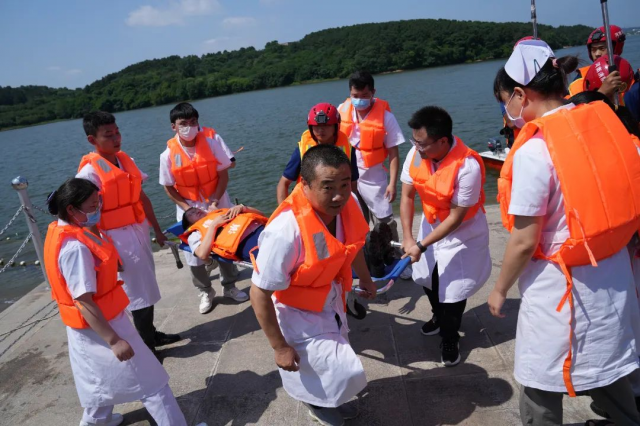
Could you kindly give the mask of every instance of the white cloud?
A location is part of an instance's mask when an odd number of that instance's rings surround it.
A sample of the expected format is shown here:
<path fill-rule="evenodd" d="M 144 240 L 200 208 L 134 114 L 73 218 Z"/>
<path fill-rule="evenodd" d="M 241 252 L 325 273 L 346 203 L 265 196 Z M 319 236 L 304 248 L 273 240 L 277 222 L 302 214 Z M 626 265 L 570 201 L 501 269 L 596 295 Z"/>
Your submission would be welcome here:
<path fill-rule="evenodd" d="M 131 12 L 125 21 L 127 25 L 134 27 L 137 26 L 158 27 L 174 25 L 183 25 L 185 17 L 190 16 L 209 15 L 217 12 L 221 10 L 221 5 L 218 0 L 179 0 L 166 7 L 161 8 L 145 5 Z"/>
<path fill-rule="evenodd" d="M 217 37 L 219 38 L 215 38 L 204 41 L 204 44 L 207 46 L 211 46 L 218 45 L 222 43 L 231 39 L 230 37 Z"/>
<path fill-rule="evenodd" d="M 251 17 L 228 17 L 223 20 L 223 26 L 226 28 L 232 28 L 252 26 L 257 22 L 255 18 Z"/>

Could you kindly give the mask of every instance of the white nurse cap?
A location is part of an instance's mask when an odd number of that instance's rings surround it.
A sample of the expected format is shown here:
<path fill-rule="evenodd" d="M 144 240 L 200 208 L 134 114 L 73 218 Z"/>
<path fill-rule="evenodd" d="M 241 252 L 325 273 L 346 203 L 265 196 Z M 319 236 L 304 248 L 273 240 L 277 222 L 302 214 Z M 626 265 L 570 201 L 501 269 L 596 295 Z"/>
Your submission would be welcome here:
<path fill-rule="evenodd" d="M 507 74 L 518 83 L 525 86 L 530 82 L 545 64 L 549 58 L 555 58 L 554 53 L 547 43 L 541 40 L 527 40 L 519 43 L 514 49 L 504 68 Z"/>

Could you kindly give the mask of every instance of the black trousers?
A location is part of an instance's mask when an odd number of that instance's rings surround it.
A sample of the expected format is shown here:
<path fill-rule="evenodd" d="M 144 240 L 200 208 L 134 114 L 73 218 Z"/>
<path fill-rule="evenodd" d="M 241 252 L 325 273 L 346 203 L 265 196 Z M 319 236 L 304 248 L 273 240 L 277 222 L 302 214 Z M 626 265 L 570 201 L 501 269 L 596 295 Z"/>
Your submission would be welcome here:
<path fill-rule="evenodd" d="M 155 352 L 155 339 L 156 329 L 153 323 L 154 321 L 154 305 L 137 310 L 131 311 L 133 318 L 134 325 L 145 344 L 150 348 L 152 352 Z"/>
<path fill-rule="evenodd" d="M 439 277 L 436 263 L 432 275 L 432 289 L 423 288 L 431 304 L 433 313 L 440 328 L 439 333 L 443 340 L 459 341 L 459 331 L 463 314 L 466 307 L 467 300 L 451 303 L 441 303 L 439 300 Z"/>

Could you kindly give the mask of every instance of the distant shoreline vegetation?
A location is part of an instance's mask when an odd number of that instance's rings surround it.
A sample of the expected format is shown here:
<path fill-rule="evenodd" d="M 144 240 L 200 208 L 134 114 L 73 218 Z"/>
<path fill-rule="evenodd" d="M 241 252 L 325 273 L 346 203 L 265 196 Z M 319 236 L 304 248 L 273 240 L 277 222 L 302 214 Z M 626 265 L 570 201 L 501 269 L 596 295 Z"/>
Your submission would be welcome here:
<path fill-rule="evenodd" d="M 0 130 L 80 117 L 92 109 L 118 112 L 179 102 L 186 99 L 193 100 L 237 93 L 348 77 L 354 70 L 363 69 L 377 74 L 480 61 L 508 57 L 516 41 L 531 33 L 531 24 L 422 19 L 358 25 L 329 29 L 309 34 L 299 41 L 286 43 L 270 42 L 260 51 L 252 47 L 197 56 L 172 56 L 139 62 L 116 73 L 110 74 L 82 89 L 51 88 L 44 86 L 0 87 Z M 539 35 L 555 49 L 583 44 L 592 29 L 582 25 L 553 27 L 539 24 Z"/>

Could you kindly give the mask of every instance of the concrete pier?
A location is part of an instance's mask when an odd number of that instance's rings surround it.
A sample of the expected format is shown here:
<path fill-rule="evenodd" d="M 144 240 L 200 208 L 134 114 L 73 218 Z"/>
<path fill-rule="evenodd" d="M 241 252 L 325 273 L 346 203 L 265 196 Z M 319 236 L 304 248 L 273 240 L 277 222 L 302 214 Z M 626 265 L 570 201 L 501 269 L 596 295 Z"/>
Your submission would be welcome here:
<path fill-rule="evenodd" d="M 487 297 L 498 275 L 508 234 L 501 226 L 497 206 L 489 206 L 487 212 L 491 235 L 491 251 L 494 268 L 489 282 L 469 300 L 462 324 L 461 364 L 451 369 L 440 365 L 439 336 L 421 336 L 420 327 L 430 316 L 430 305 L 421 287 L 402 279 L 386 294 L 367 304 L 368 314 L 364 320 L 349 319 L 351 341 L 365 368 L 370 385 L 351 403 L 359 406 L 360 416 L 346 425 L 519 425 L 518 397 L 519 387 L 512 374 L 519 296 L 517 288 L 512 289 L 504 309 L 507 317 L 500 320 L 491 316 L 486 305 Z M 198 311 L 198 291 L 193 287 L 187 267 L 178 271 L 170 251 L 156 252 L 156 271 L 163 298 L 156 306 L 156 324 L 161 331 L 182 334 L 184 340 L 161 350 L 164 366 L 171 378 L 170 383 L 190 426 L 204 421 L 209 425 L 313 425 L 305 407 L 289 397 L 283 389 L 270 347 L 256 320 L 249 302 L 239 304 L 223 299 L 216 271 L 211 274 L 217 294 L 215 310 L 203 316 Z M 82 414 L 69 364 L 66 332 L 44 283 L 0 314 L 0 425 L 78 425 Z M 598 418 L 589 408 L 590 397 L 564 398 L 564 422 L 570 425 L 582 425 L 588 418 Z M 141 403 L 118 405 L 114 411 L 125 414 L 125 425 L 154 425 Z M 241 271 L 238 287 L 248 291 L 251 272 Z"/>

